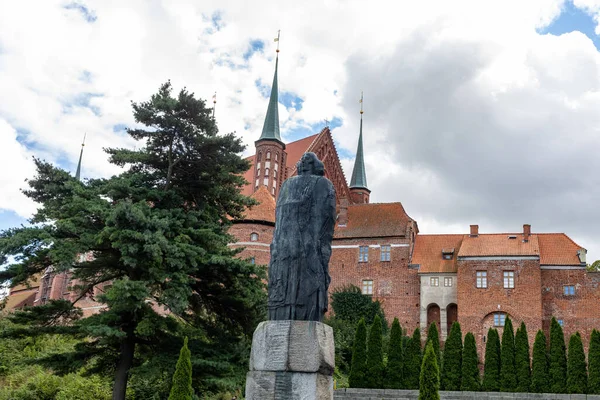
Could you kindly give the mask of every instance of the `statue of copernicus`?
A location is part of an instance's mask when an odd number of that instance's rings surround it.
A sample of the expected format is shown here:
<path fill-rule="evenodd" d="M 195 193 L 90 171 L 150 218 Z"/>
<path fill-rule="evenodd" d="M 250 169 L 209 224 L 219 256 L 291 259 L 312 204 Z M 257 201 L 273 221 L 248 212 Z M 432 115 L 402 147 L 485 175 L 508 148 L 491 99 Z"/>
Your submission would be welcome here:
<path fill-rule="evenodd" d="M 268 273 L 269 277 L 268 300 L 269 320 L 304 320 L 321 321 L 328 308 L 328 287 L 331 279 L 329 275 L 329 261 L 331 254 L 331 246 L 336 218 L 336 207 L 335 190 L 332 183 L 324 176 L 324 166 L 314 153 L 305 153 L 297 164 L 298 175 L 284 181 L 277 200 L 275 232 L 271 246 L 271 256 Z"/>

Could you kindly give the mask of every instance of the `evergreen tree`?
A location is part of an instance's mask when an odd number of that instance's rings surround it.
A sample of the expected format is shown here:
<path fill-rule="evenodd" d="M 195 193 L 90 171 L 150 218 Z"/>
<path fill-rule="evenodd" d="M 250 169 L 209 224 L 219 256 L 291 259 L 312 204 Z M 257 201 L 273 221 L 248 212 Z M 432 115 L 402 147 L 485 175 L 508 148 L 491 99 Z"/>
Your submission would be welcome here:
<path fill-rule="evenodd" d="M 567 392 L 570 393 L 585 394 L 587 391 L 587 382 L 588 378 L 587 376 L 585 355 L 582 340 L 578 331 L 570 337 L 568 348 L 567 380 Z"/>
<path fill-rule="evenodd" d="M 108 306 L 104 311 L 72 325 L 67 317 L 77 313 L 73 304 L 64 300 L 54 301 L 45 308 L 34 307 L 21 316 L 29 319 L 32 334 L 55 327 L 56 331 L 88 336 L 86 344 L 77 349 L 79 359 L 101 356 L 114 372 L 113 400 L 124 400 L 130 371 L 137 356 L 149 353 L 137 351 L 146 345 L 156 347 L 173 336 L 172 324 L 151 305 L 160 304 L 176 316 L 203 330 L 209 339 L 227 336 L 236 338 L 230 345 L 236 347 L 243 335 L 249 335 L 263 316 L 265 299 L 263 269 L 235 257 L 238 252 L 227 245 L 233 240 L 227 232 L 233 219 L 241 218 L 246 207 L 254 202 L 240 193 L 245 181 L 242 175 L 251 165 L 239 155 L 244 149 L 243 142 L 232 134 L 220 135 L 206 103 L 184 89 L 173 98 L 171 84 L 166 82 L 148 102 L 132 103 L 134 119 L 140 128 L 127 130 L 130 137 L 141 142 L 135 150 L 111 148 L 106 150 L 113 165 L 127 168 L 120 174 L 108 179 L 96 179 L 80 182 L 65 171 L 41 160 L 35 160 L 37 172 L 24 193 L 40 205 L 29 226 L 6 230 L 0 234 L 0 263 L 18 255 L 14 262 L 0 273 L 0 283 L 10 282 L 14 287 L 51 268 L 54 273 L 68 272 L 77 284 L 72 293 L 77 300 L 93 292 L 93 288 L 106 282 L 112 282 L 111 290 L 95 298 Z M 90 253 L 90 258 L 77 256 Z"/>
<path fill-rule="evenodd" d="M 420 329 L 416 328 L 413 333 L 412 337 L 407 342 L 404 360 L 404 387 L 407 389 L 418 389 L 420 376 L 420 371 L 422 360 L 421 346 Z"/>
<path fill-rule="evenodd" d="M 173 378 L 173 382 L 168 400 L 192 400 L 193 395 L 192 380 L 192 374 L 191 353 L 188 347 L 188 338 L 186 337 L 182 348 L 181 349 L 179 358 L 177 362 L 176 369 Z"/>
<path fill-rule="evenodd" d="M 452 391 L 456 391 L 460 390 L 461 384 L 462 352 L 462 334 L 460 325 L 456 320 L 452 325 L 451 329 L 445 344 L 441 378 L 441 386 L 442 390 Z"/>
<path fill-rule="evenodd" d="M 382 323 L 379 315 L 376 315 L 370 330 L 368 339 L 367 362 L 366 387 L 375 389 L 384 387 L 383 386 L 384 366 L 383 361 L 382 336 Z"/>
<path fill-rule="evenodd" d="M 470 331 L 465 336 L 462 357 L 462 365 L 461 384 L 460 391 L 477 391 L 481 390 L 479 367 L 478 366 L 478 358 L 475 337 Z"/>
<path fill-rule="evenodd" d="M 350 375 L 349 376 L 349 386 L 352 388 L 366 388 L 367 386 L 366 380 L 367 370 L 367 334 L 365 321 L 363 317 L 358 323 L 354 340 L 353 351 Z"/>
<path fill-rule="evenodd" d="M 388 353 L 388 358 L 385 377 L 384 387 L 391 389 L 403 389 L 403 358 L 402 335 L 402 330 L 398 318 L 394 318 L 391 329 L 390 334 Z"/>
<path fill-rule="evenodd" d="M 530 356 L 528 336 L 525 324 L 522 322 L 516 333 L 515 340 L 515 362 L 517 383 L 516 390 L 518 392 L 529 392 L 531 385 L 531 377 Z"/>
<path fill-rule="evenodd" d="M 500 390 L 500 368 L 501 364 L 500 353 L 501 348 L 498 331 L 496 329 L 490 328 L 488 331 L 485 354 L 484 374 L 482 386 L 484 391 L 492 392 L 496 392 Z"/>
<path fill-rule="evenodd" d="M 600 332 L 595 329 L 592 332 L 590 339 L 590 343 L 588 353 L 588 370 L 589 374 L 588 381 L 588 394 L 600 394 Z"/>
<path fill-rule="evenodd" d="M 547 393 L 549 388 L 548 357 L 546 336 L 542 330 L 538 330 L 535 338 L 533 350 L 531 385 L 531 392 L 536 393 Z"/>
<path fill-rule="evenodd" d="M 549 389 L 550 393 L 566 393 L 566 388 L 567 368 L 566 351 L 563 331 L 561 326 L 554 317 L 552 318 L 550 330 L 549 370 L 549 381 L 550 385 Z"/>
<path fill-rule="evenodd" d="M 438 331 L 437 324 L 433 322 L 429 327 L 428 330 L 427 337 L 427 341 L 431 341 L 436 355 L 437 363 L 438 367 L 441 367 L 440 343 L 439 339 L 439 335 Z"/>
<path fill-rule="evenodd" d="M 419 400 L 440 400 L 439 391 L 440 382 L 439 369 L 437 363 L 437 359 L 432 341 L 428 341 L 426 345 L 425 351 L 420 371 L 419 388 Z"/>
<path fill-rule="evenodd" d="M 512 323 L 509 317 L 506 317 L 502 336 L 501 351 L 501 370 L 500 374 L 501 380 L 500 386 L 502 392 L 512 392 L 516 391 L 517 381 L 515 366 L 515 341 Z"/>

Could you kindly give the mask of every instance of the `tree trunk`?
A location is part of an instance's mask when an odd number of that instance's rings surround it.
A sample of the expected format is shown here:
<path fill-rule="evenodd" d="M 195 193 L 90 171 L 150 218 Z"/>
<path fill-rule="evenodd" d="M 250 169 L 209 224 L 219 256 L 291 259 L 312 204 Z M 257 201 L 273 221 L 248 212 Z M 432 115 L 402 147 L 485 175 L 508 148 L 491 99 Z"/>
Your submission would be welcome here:
<path fill-rule="evenodd" d="M 135 346 L 134 328 L 128 327 L 126 337 L 121 345 L 121 349 L 120 358 L 116 369 L 112 400 L 125 400 L 128 377 L 129 371 L 133 363 Z"/>

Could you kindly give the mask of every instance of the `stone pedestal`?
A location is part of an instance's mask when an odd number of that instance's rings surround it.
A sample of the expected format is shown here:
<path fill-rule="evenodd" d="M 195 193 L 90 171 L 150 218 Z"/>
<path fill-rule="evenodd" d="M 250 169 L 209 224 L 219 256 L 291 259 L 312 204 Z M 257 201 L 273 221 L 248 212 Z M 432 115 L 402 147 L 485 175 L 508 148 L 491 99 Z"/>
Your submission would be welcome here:
<path fill-rule="evenodd" d="M 254 333 L 250 361 L 250 371 L 247 375 L 246 388 L 246 400 L 333 400 L 333 375 L 335 360 L 335 352 L 332 328 L 322 323 L 313 321 L 265 321 L 260 324 Z"/>

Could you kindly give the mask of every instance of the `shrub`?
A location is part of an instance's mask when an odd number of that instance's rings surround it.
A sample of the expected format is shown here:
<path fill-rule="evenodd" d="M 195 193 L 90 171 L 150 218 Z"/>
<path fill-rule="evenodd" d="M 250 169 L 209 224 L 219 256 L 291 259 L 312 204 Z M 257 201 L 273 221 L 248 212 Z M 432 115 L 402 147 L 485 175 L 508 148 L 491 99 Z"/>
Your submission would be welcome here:
<path fill-rule="evenodd" d="M 358 323 L 354 341 L 350 375 L 349 376 L 349 387 L 354 388 L 366 388 L 366 382 L 367 354 L 366 335 L 367 337 L 365 321 L 363 317 Z"/>
<path fill-rule="evenodd" d="M 515 340 L 515 363 L 517 383 L 516 390 L 518 392 L 529 392 L 531 385 L 530 351 L 529 346 L 528 336 L 525 324 L 522 322 L 516 333 Z"/>
<path fill-rule="evenodd" d="M 431 324 L 428 329 L 427 336 L 427 341 L 431 341 L 432 343 L 438 366 L 439 367 L 441 367 L 440 345 L 438 328 L 436 323 L 431 323 Z"/>
<path fill-rule="evenodd" d="M 427 341 L 425 352 L 423 359 L 422 365 L 420 369 L 419 390 L 419 400 L 440 400 L 439 391 L 440 382 L 439 373 L 439 369 L 437 363 L 437 359 L 432 341 Z"/>
<path fill-rule="evenodd" d="M 406 389 L 418 389 L 419 385 L 420 373 L 422 359 L 421 348 L 420 329 L 416 328 L 406 346 L 406 350 L 404 360 L 404 385 Z"/>
<path fill-rule="evenodd" d="M 502 392 L 514 392 L 516 389 L 517 382 L 515 366 L 515 342 L 513 326 L 510 318 L 506 317 L 505 323 L 502 336 L 501 353 L 500 387 Z"/>
<path fill-rule="evenodd" d="M 392 389 L 403 389 L 403 359 L 402 336 L 402 330 L 397 318 L 395 318 L 392 324 L 390 335 L 388 353 L 388 358 L 385 377 L 384 387 Z"/>
<path fill-rule="evenodd" d="M 562 328 L 555 318 L 552 318 L 550 330 L 550 341 L 549 364 L 549 373 L 550 393 L 566 393 L 566 381 L 567 365 L 565 344 L 563 331 Z"/>
<path fill-rule="evenodd" d="M 600 394 L 600 332 L 595 329 L 592 332 L 590 339 L 590 343 L 588 355 L 588 394 Z"/>
<path fill-rule="evenodd" d="M 484 391 L 488 391 L 491 392 L 500 390 L 500 344 L 498 330 L 491 328 L 488 331 L 485 354 L 484 374 L 482 387 Z"/>
<path fill-rule="evenodd" d="M 462 352 L 462 335 L 460 325 L 458 322 L 453 322 L 448 338 L 445 344 L 443 361 L 442 365 L 441 384 L 442 390 L 455 391 L 460 390 L 461 384 Z"/>
<path fill-rule="evenodd" d="M 587 391 L 587 376 L 585 356 L 582 341 L 579 332 L 578 332 L 570 336 L 568 351 L 567 378 L 567 393 L 574 393 L 585 394 Z"/>
<path fill-rule="evenodd" d="M 534 343 L 533 352 L 531 386 L 531 392 L 536 393 L 541 393 L 548 392 L 549 375 L 548 372 L 548 363 L 547 344 L 546 337 L 543 331 L 539 330 L 536 335 Z"/>
<path fill-rule="evenodd" d="M 475 338 L 473 334 L 469 332 L 465 336 L 462 357 L 461 391 L 477 391 L 481 390 L 480 377 L 478 365 L 478 358 Z"/>
<path fill-rule="evenodd" d="M 192 400 L 193 395 L 192 382 L 192 374 L 191 353 L 188 347 L 188 338 L 186 337 L 182 348 L 181 349 L 179 358 L 176 365 L 176 369 L 173 378 L 173 383 L 168 400 Z"/>
<path fill-rule="evenodd" d="M 375 317 L 369 333 L 367 355 L 367 366 L 366 383 L 368 388 L 383 388 L 383 381 L 384 367 L 383 360 L 382 337 L 382 323 L 378 314 Z"/>

